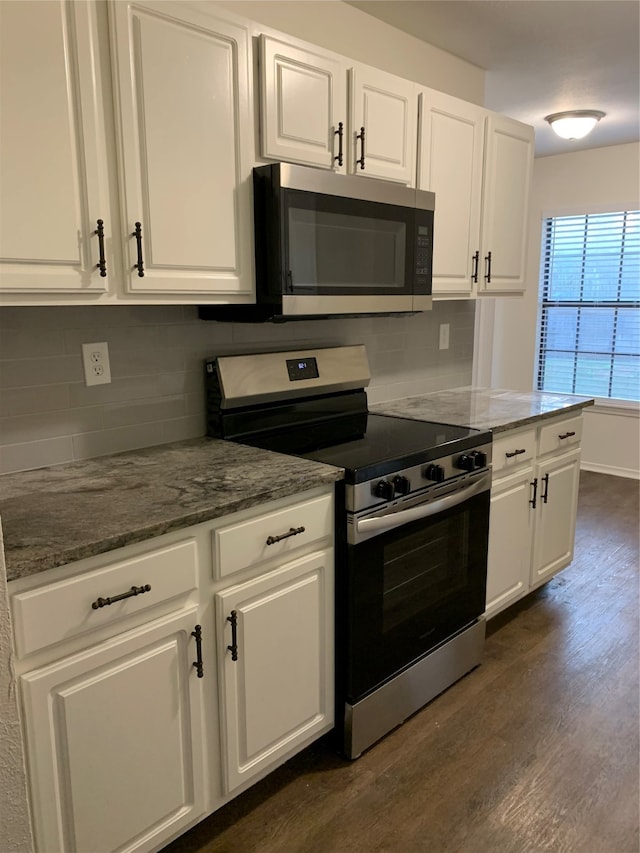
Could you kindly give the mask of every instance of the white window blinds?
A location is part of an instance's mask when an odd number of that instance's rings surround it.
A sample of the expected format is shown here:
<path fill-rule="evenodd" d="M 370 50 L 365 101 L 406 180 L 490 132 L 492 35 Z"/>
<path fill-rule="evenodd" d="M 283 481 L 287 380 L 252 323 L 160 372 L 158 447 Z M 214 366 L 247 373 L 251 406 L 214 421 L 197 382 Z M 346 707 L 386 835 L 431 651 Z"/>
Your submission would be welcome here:
<path fill-rule="evenodd" d="M 640 211 L 549 218 L 544 221 L 540 286 L 540 302 L 538 338 L 537 388 L 541 390 L 629 400 L 640 400 Z"/>

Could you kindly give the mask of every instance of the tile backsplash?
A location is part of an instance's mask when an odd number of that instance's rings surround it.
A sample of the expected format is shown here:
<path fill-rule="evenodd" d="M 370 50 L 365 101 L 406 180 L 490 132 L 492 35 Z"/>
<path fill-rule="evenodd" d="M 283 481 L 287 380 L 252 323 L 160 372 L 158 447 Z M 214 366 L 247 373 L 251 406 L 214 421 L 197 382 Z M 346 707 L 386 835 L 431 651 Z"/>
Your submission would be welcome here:
<path fill-rule="evenodd" d="M 203 435 L 205 431 L 203 359 L 217 354 L 303 347 L 320 344 L 339 345 L 359 343 L 366 345 L 372 377 L 368 392 L 372 403 L 471 383 L 473 349 L 474 304 L 467 302 L 437 302 L 431 312 L 410 316 L 352 318 L 256 325 L 203 322 L 193 306 L 5 307 L 0 313 L 0 474 L 31 469 Z M 85 386 L 81 344 L 104 341 L 108 342 L 112 384 Z M 448 350 L 438 350 L 439 324 L 450 324 L 450 345 Z"/>

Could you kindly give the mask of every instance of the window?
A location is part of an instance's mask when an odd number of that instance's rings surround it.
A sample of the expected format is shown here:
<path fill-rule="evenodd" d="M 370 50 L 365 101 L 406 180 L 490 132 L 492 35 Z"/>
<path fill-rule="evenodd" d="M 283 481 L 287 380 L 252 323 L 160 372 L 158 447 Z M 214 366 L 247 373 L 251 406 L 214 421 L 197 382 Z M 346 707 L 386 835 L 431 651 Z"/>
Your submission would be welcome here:
<path fill-rule="evenodd" d="M 548 218 L 544 221 L 540 286 L 540 306 L 538 338 L 537 389 L 546 391 L 631 400 L 640 400 L 640 211 L 633 211 Z"/>

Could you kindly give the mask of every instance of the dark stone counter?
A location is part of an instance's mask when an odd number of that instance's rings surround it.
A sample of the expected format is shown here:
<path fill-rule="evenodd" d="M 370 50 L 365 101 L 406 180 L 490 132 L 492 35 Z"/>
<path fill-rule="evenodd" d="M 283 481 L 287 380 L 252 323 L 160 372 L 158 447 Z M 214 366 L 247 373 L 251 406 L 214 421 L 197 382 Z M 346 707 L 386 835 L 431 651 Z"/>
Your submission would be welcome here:
<path fill-rule="evenodd" d="M 593 399 L 579 396 L 542 392 L 521 392 L 505 390 L 464 387 L 442 391 L 376 404 L 370 407 L 372 412 L 414 419 L 459 425 L 479 429 L 489 429 L 495 433 L 524 426 L 548 418 L 577 413 L 583 408 L 595 404 Z"/>
<path fill-rule="evenodd" d="M 202 438 L 63 465 L 0 476 L 0 518 L 3 532 L 7 579 L 12 580 L 284 497 L 342 479 L 343 469 L 221 440 Z"/>

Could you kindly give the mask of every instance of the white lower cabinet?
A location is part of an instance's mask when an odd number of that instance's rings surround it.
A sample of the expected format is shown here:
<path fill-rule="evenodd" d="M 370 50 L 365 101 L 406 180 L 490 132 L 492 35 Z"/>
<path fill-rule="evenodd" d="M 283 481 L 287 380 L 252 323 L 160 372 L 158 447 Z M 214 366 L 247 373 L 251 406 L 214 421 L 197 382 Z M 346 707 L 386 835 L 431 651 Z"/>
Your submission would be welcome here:
<path fill-rule="evenodd" d="M 493 481 L 491 498 L 486 607 L 486 616 L 492 616 L 525 594 L 529 588 L 533 518 L 529 502 L 532 486 L 533 470 L 529 466 L 522 471 Z"/>
<path fill-rule="evenodd" d="M 537 501 L 536 532 L 533 554 L 533 562 L 530 579 L 532 588 L 543 583 L 571 562 L 573 558 L 580 465 L 580 450 L 576 450 L 539 464 L 536 471 L 539 492 Z"/>
<path fill-rule="evenodd" d="M 486 614 L 490 618 L 552 577 L 573 560 L 579 479 L 582 418 L 579 414 L 569 419 L 546 421 L 543 426 L 505 432 L 493 443 L 493 474 L 489 539 Z"/>
<path fill-rule="evenodd" d="M 270 765 L 288 755 L 331 727 L 333 720 L 333 549 L 325 549 L 289 563 L 268 574 L 230 588 L 215 596 L 220 660 L 220 691 L 225 789 L 230 792 Z"/>
<path fill-rule="evenodd" d="M 9 584 L 36 853 L 148 853 L 156 851 L 334 726 L 334 516 L 333 485 L 328 485 L 15 581 Z"/>
<path fill-rule="evenodd" d="M 193 633 L 196 623 L 196 609 L 158 620 L 149 625 L 21 676 L 35 837 L 40 853 L 107 853 L 118 850 L 138 851 L 155 849 L 159 842 L 192 823 L 204 810 L 201 683 L 191 662 L 197 659 Z"/>

